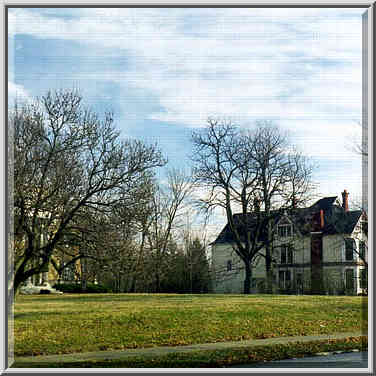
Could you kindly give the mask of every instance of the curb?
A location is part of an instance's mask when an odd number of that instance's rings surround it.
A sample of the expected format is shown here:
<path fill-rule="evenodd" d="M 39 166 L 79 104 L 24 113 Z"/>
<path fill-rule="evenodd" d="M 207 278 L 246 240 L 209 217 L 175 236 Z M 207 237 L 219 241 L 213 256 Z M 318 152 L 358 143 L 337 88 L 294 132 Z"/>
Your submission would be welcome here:
<path fill-rule="evenodd" d="M 304 336 L 275 338 L 228 342 L 221 342 L 200 344 L 181 346 L 170 346 L 146 348 L 95 352 L 39 356 L 15 357 L 15 363 L 20 365 L 24 363 L 31 364 L 47 364 L 53 362 L 64 364 L 65 363 L 77 363 L 94 361 L 115 360 L 125 360 L 136 356 L 142 356 L 146 357 L 153 356 L 161 356 L 174 353 L 188 353 L 196 351 L 213 350 L 239 349 L 246 347 L 253 347 L 275 345 L 279 344 L 302 343 L 316 341 L 322 341 L 334 339 L 343 339 L 351 337 L 367 337 L 367 335 L 360 333 L 337 333 L 329 335 Z M 331 353 L 318 353 L 314 355 L 326 355 Z"/>
<path fill-rule="evenodd" d="M 331 352 L 321 352 L 313 354 L 313 356 L 327 356 L 337 354 L 349 353 L 356 352 L 360 352 L 360 350 L 358 349 L 350 349 L 352 350 L 347 350 L 341 351 L 339 350 Z"/>

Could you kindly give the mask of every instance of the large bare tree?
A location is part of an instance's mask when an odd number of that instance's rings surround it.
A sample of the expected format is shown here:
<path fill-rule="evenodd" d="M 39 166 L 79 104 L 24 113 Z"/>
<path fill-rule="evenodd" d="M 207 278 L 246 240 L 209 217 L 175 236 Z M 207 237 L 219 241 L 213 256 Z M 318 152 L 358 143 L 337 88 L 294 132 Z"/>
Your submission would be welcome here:
<path fill-rule="evenodd" d="M 200 199 L 201 206 L 208 210 L 218 207 L 222 207 L 226 213 L 229 228 L 234 240 L 233 248 L 244 264 L 245 272 L 244 293 L 250 293 L 252 274 L 252 261 L 265 248 L 268 293 L 272 290 L 272 276 L 273 211 L 297 205 L 305 200 L 308 191 L 311 187 L 310 182 L 311 168 L 303 156 L 291 149 L 287 135 L 282 133 L 278 127 L 266 122 L 257 124 L 254 130 L 248 131 L 242 130 L 231 122 L 209 119 L 206 128 L 201 131 L 193 132 L 192 137 L 194 150 L 192 158 L 195 166 L 194 171 L 195 181 L 206 189 L 207 195 Z M 239 212 L 236 216 L 235 211 Z"/>
<path fill-rule="evenodd" d="M 292 207 L 297 207 L 306 203 L 311 196 L 311 190 L 313 186 L 311 182 L 312 167 L 306 157 L 292 148 L 287 133 L 283 133 L 280 129 L 269 122 L 257 122 L 256 129 L 252 132 L 248 132 L 245 136 L 248 141 L 248 146 L 253 149 L 252 158 L 254 166 L 259 176 L 257 180 L 257 191 L 263 210 L 262 215 L 266 228 L 266 236 L 264 240 L 265 250 L 266 279 L 267 283 L 266 290 L 269 293 L 273 293 L 272 246 L 274 236 L 273 227 L 273 218 L 272 211 Z"/>
<path fill-rule="evenodd" d="M 14 274 L 12 279 L 14 291 L 31 276 L 46 270 L 57 246 L 71 229 L 75 219 L 89 208 L 104 212 L 115 204 L 131 202 L 132 193 L 142 180 L 146 172 L 166 163 L 156 145 L 148 145 L 136 140 L 121 140 L 118 132 L 114 126 L 112 113 L 106 113 L 103 118 L 83 106 L 80 94 L 74 91 L 51 92 L 37 100 L 33 104 L 17 105 L 9 113 L 8 122 L 13 131 L 14 161 L 14 225 L 15 237 L 19 240 L 14 262 Z"/>

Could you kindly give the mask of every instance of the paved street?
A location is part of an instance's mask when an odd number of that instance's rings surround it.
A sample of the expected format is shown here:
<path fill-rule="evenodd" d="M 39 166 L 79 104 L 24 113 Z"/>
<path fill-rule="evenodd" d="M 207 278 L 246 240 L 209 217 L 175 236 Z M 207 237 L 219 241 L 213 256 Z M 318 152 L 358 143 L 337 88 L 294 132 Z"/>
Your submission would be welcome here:
<path fill-rule="evenodd" d="M 291 359 L 261 363 L 250 365 L 242 365 L 232 366 L 229 368 L 368 368 L 368 351 L 364 352 L 356 352 L 337 354 L 333 354 L 325 356 L 314 356 L 295 359 Z"/>

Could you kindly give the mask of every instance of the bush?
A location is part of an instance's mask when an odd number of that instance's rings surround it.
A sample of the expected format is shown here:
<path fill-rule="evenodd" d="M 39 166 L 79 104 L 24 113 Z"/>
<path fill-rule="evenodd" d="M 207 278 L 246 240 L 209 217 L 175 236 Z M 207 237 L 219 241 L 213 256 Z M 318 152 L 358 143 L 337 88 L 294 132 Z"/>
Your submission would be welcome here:
<path fill-rule="evenodd" d="M 111 293 L 112 291 L 111 289 L 102 285 L 92 284 L 88 284 L 86 290 L 87 293 Z"/>
<path fill-rule="evenodd" d="M 59 283 L 61 284 L 56 284 L 52 287 L 55 288 L 57 290 L 61 291 L 64 293 L 80 293 L 82 290 L 81 285 L 72 283 Z"/>
<path fill-rule="evenodd" d="M 52 287 L 57 290 L 61 291 L 64 293 L 112 293 L 111 289 L 101 285 L 91 284 L 93 283 L 88 283 L 85 292 L 82 288 L 81 284 L 69 283 L 59 283 L 61 284 L 56 284 Z"/>

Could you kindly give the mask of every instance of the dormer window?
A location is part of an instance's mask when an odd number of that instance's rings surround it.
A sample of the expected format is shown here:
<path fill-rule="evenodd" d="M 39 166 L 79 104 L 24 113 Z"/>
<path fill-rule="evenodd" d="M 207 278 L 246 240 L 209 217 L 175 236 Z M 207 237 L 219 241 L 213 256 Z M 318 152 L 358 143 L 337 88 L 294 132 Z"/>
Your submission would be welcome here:
<path fill-rule="evenodd" d="M 292 225 L 290 224 L 282 224 L 278 225 L 278 236 L 281 237 L 287 237 L 292 236 Z"/>

